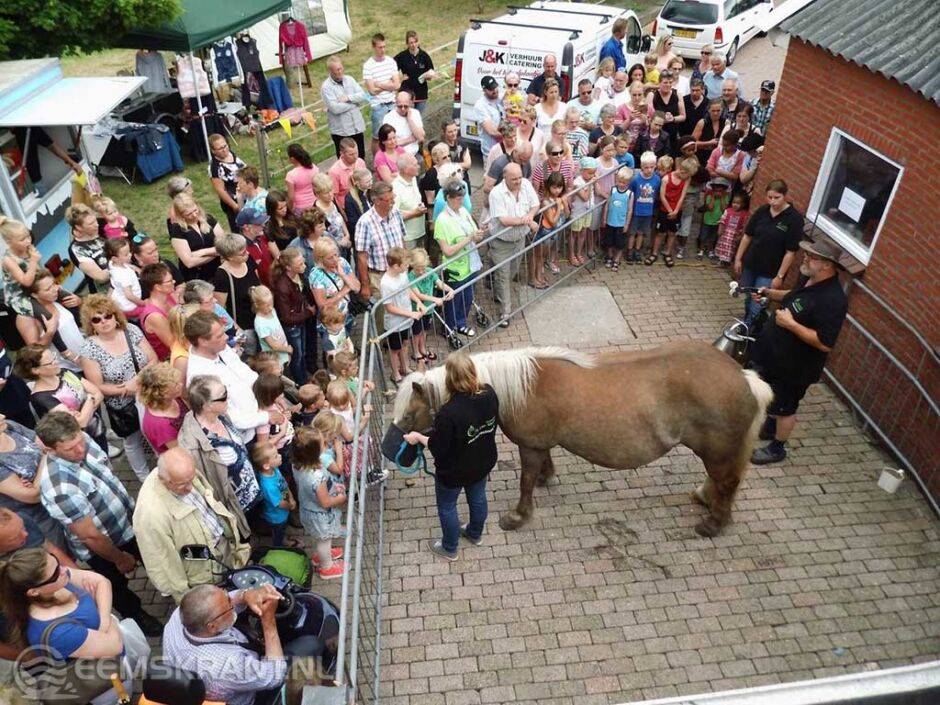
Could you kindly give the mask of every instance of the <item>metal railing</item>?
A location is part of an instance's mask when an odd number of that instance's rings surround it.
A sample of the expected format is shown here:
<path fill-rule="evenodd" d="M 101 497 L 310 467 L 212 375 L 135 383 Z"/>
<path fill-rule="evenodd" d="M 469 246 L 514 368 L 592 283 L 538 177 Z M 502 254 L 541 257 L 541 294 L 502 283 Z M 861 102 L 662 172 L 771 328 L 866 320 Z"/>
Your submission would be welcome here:
<path fill-rule="evenodd" d="M 882 340 L 859 317 L 866 318 L 864 311 L 846 315 L 848 329 L 844 330 L 824 372 L 828 381 L 850 405 L 862 421 L 863 430 L 871 430 L 911 474 L 935 512 L 940 516 L 940 407 L 933 391 L 940 387 L 940 357 L 918 330 L 906 320 L 891 306 L 861 281 L 854 279 L 850 288 L 860 290 L 875 306 L 874 313 L 888 316 L 884 322 L 893 327 L 892 336 L 903 348 L 904 361 Z"/>
<path fill-rule="evenodd" d="M 361 441 L 355 443 L 352 455 L 353 478 L 346 513 L 347 533 L 345 547 L 347 569 L 342 581 L 340 607 L 343 618 L 340 625 L 337 670 L 338 685 L 347 686 L 348 703 L 377 703 L 380 695 L 382 634 L 389 629 L 382 626 L 383 590 L 383 558 L 389 554 L 384 541 L 383 517 L 385 496 L 385 483 L 368 486 L 369 471 L 381 469 L 389 463 L 381 455 L 381 444 L 387 424 L 391 421 L 389 407 L 397 388 L 390 378 L 388 366 L 388 341 L 393 332 L 378 330 L 375 313 L 395 294 L 374 301 L 372 310 L 363 315 L 358 379 L 371 381 L 375 386 L 371 394 L 364 383 L 359 383 L 355 415 L 355 427 L 364 429 Z M 483 266 L 456 291 L 473 290 L 474 304 L 464 312 L 482 328 L 472 339 L 461 336 L 460 347 L 477 345 L 498 329 L 499 313 L 488 283 L 505 268 L 519 270 L 518 282 L 510 282 L 513 315 L 530 305 L 583 269 L 594 265 L 592 258 L 578 266 L 564 266 L 545 289 L 530 289 L 525 281 L 529 260 L 537 248 L 565 250 L 569 236 L 569 224 L 562 223 L 549 232 L 542 242 L 520 242 L 517 253 L 493 266 Z M 449 349 L 455 347 L 437 312 L 432 312 L 432 324 L 426 334 L 428 351 L 437 354 L 436 364 L 441 364 Z M 464 251 L 480 250 L 510 228 L 500 228 Z M 598 198 L 590 214 L 601 212 L 605 201 Z M 447 261 L 428 272 L 443 273 Z M 370 404 L 373 409 L 367 420 L 362 422 Z"/>

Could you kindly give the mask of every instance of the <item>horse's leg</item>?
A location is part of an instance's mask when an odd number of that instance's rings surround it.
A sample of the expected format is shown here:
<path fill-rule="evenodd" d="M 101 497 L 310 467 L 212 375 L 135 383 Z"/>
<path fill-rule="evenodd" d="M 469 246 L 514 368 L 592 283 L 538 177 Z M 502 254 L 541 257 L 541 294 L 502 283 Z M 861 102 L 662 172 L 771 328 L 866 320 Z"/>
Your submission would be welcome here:
<path fill-rule="evenodd" d="M 516 509 L 507 512 L 502 515 L 499 522 L 502 529 L 507 530 L 513 530 L 528 522 L 532 515 L 533 505 L 532 497 L 535 484 L 544 466 L 546 459 L 550 460 L 549 451 L 531 449 L 520 446 L 521 471 L 520 480 L 520 498 Z"/>
<path fill-rule="evenodd" d="M 713 484 L 710 478 L 706 475 L 705 480 L 690 494 L 692 501 L 707 508 L 711 507 L 713 495 Z"/>
<path fill-rule="evenodd" d="M 536 480 L 536 484 L 541 487 L 546 486 L 556 473 L 554 464 L 549 451 L 546 455 Z"/>
<path fill-rule="evenodd" d="M 747 468 L 747 460 L 743 457 L 737 457 L 732 460 L 724 459 L 720 460 L 712 459 L 705 462 L 708 477 L 700 489 L 704 489 L 704 499 L 708 501 L 709 514 L 695 526 L 695 532 L 704 537 L 712 537 L 717 535 L 720 531 L 730 520 L 732 504 L 739 485 Z M 698 495 L 698 489 L 692 495 Z"/>

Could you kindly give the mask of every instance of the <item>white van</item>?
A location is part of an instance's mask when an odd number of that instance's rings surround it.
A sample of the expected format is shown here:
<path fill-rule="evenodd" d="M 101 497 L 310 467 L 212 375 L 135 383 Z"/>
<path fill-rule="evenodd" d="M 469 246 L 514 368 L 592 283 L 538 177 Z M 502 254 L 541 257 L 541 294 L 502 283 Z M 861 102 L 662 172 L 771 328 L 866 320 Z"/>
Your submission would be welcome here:
<path fill-rule="evenodd" d="M 628 26 L 624 41 L 627 64 L 640 63 L 652 40 L 643 36 L 639 20 L 633 11 L 612 6 L 539 0 L 528 6 L 509 5 L 507 13 L 492 20 L 471 20 L 469 29 L 459 39 L 455 66 L 454 118 L 459 121 L 462 140 L 470 144 L 479 143 L 478 126 L 474 105 L 482 93 L 480 82 L 484 76 L 494 76 L 503 90 L 504 77 L 512 71 L 520 75 L 523 91 L 532 79 L 541 73 L 545 54 L 554 53 L 558 60 L 558 73 L 563 77 L 561 98 L 567 102 L 582 77 L 594 80 L 600 48 L 610 37 L 614 21 L 622 16 L 628 20 Z"/>

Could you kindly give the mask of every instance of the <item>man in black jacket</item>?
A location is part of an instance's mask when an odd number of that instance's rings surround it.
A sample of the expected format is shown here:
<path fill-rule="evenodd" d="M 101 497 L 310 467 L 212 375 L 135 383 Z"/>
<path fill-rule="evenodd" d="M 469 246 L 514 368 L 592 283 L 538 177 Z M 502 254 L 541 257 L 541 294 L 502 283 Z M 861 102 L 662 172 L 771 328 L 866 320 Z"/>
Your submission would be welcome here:
<path fill-rule="evenodd" d="M 497 460 L 495 436 L 498 419 L 499 401 L 492 387 L 480 384 L 473 361 L 467 353 L 453 353 L 446 360 L 446 388 L 450 398 L 437 413 L 428 436 L 414 430 L 403 437 L 410 444 L 420 443 L 428 447 L 435 461 L 437 507 L 442 530 L 442 540 L 429 540 L 429 548 L 432 553 L 450 561 L 457 561 L 459 537 L 463 537 L 475 545 L 480 545 L 488 510 L 486 492 L 486 481 Z M 456 505 L 462 490 L 466 492 L 470 513 L 469 524 L 461 527 Z"/>
<path fill-rule="evenodd" d="M 750 362 L 773 389 L 774 398 L 768 410 L 768 416 L 760 435 L 761 439 L 771 441 L 768 445 L 755 451 L 751 462 L 759 465 L 780 462 L 787 456 L 785 445 L 795 425 L 797 408 L 808 387 L 819 379 L 829 353 L 834 346 L 847 312 L 847 299 L 838 278 L 840 250 L 826 240 L 817 242 L 803 241 L 799 244 L 805 255 L 800 270 L 808 279 L 804 285 L 792 290 L 761 289 L 760 294 L 782 304 L 772 320 L 762 329 Z"/>

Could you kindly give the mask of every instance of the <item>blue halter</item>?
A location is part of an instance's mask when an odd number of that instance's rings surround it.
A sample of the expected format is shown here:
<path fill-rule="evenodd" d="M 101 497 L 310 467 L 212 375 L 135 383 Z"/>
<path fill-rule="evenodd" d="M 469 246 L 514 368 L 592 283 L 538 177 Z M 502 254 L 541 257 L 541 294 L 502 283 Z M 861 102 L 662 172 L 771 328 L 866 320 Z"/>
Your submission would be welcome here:
<path fill-rule="evenodd" d="M 409 467 L 404 467 L 400 461 L 402 455 L 409 446 L 408 441 L 402 441 L 394 460 L 398 471 L 406 476 L 414 475 L 421 471 L 430 476 L 435 476 L 434 472 L 428 470 L 426 459 L 422 448 L 417 449 L 417 457 L 414 463 Z"/>

